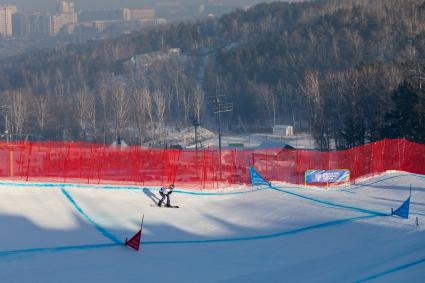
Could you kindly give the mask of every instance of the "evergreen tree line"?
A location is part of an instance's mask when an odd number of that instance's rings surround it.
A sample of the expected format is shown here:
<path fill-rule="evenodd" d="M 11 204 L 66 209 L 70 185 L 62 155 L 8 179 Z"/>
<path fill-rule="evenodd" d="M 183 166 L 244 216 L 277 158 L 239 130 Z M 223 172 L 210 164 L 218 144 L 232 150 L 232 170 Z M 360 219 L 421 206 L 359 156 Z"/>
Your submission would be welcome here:
<path fill-rule="evenodd" d="M 166 126 L 189 126 L 195 118 L 203 125 L 214 128 L 217 122 L 208 102 L 218 94 L 234 105 L 233 112 L 222 115 L 224 126 L 231 131 L 269 130 L 277 123 L 293 124 L 296 131 L 310 131 L 321 148 L 326 150 L 334 144 L 339 148 L 345 148 L 387 137 L 399 136 L 422 142 L 421 130 L 423 117 L 423 88 L 419 88 L 418 75 L 425 72 L 425 0 L 321 0 L 298 3 L 278 2 L 258 5 L 245 11 L 239 10 L 217 19 L 173 24 L 147 29 L 111 40 L 94 41 L 81 45 L 59 46 L 52 50 L 42 50 L 0 62 L 0 100 L 3 128 L 8 130 L 12 137 L 19 138 L 27 134 L 37 140 L 64 139 L 110 142 L 119 136 L 133 143 L 166 140 Z M 167 55 L 171 48 L 179 48 L 183 55 L 175 57 Z M 414 93 L 408 105 L 403 97 Z M 140 60 L 144 54 L 150 58 Z M 399 123 L 410 123 L 409 127 Z"/>

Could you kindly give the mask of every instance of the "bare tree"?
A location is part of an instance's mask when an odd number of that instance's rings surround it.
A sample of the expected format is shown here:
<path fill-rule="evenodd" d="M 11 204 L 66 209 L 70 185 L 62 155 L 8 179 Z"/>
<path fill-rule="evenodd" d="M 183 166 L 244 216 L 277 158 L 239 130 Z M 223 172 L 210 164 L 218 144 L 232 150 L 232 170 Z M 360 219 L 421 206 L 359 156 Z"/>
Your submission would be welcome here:
<path fill-rule="evenodd" d="M 158 138 L 163 141 L 164 139 L 165 114 L 166 114 L 168 99 L 166 93 L 158 89 L 154 91 L 152 96 L 155 108 L 156 115 L 158 123 L 158 127 L 159 133 Z"/>
<path fill-rule="evenodd" d="M 150 117 L 151 123 L 153 120 L 152 115 L 152 111 L 151 107 L 147 107 L 146 103 L 150 104 L 150 95 L 148 90 L 144 88 L 140 89 L 133 83 L 130 90 L 132 101 L 132 115 L 136 123 L 137 128 L 140 141 L 140 145 L 143 143 L 144 135 L 146 127 L 146 119 Z"/>
<path fill-rule="evenodd" d="M 85 141 L 86 135 L 86 111 L 85 107 L 86 105 L 87 95 L 85 90 L 80 90 L 75 94 L 74 103 L 74 112 L 77 117 L 78 125 L 79 123 L 80 133 L 80 137 L 84 139 Z"/>
<path fill-rule="evenodd" d="M 75 94 L 74 102 L 75 108 L 74 112 L 77 117 L 78 122 L 80 130 L 80 136 L 85 140 L 87 137 L 87 132 L 90 131 L 95 132 L 96 122 L 96 117 L 95 96 L 91 93 L 86 90 L 86 88 L 83 88 Z"/>
<path fill-rule="evenodd" d="M 110 92 L 108 86 L 109 86 L 108 82 L 107 75 L 102 75 L 99 81 L 96 94 L 98 100 L 101 107 L 102 117 L 102 135 L 104 145 L 106 142 L 107 129 L 108 119 L 107 120 L 108 114 L 107 116 L 108 107 L 110 100 Z"/>
<path fill-rule="evenodd" d="M 330 148 L 330 137 L 328 125 L 325 120 L 324 113 L 324 101 L 321 95 L 319 79 L 319 75 L 317 71 L 307 71 L 304 78 L 304 82 L 301 86 L 302 91 L 307 97 L 310 102 L 311 120 L 311 131 L 315 140 L 319 146 L 321 150 L 325 150 Z"/>
<path fill-rule="evenodd" d="M 255 86 L 256 91 L 260 98 L 266 108 L 266 112 L 267 112 L 270 123 L 272 127 L 276 124 L 276 116 L 278 104 L 277 101 L 277 97 L 273 92 L 272 88 L 270 86 L 262 84 L 262 85 Z"/>
<path fill-rule="evenodd" d="M 166 68 L 168 69 L 170 73 L 169 76 L 172 80 L 178 106 L 180 106 L 180 101 L 181 83 L 181 78 L 180 70 L 175 68 Z M 183 99 L 186 107 L 186 102 L 187 96 L 186 98 L 185 93 L 183 93 Z"/>
<path fill-rule="evenodd" d="M 195 115 L 195 117 L 199 123 L 200 119 L 201 121 L 201 116 L 203 108 L 204 101 L 205 95 L 204 91 L 198 86 L 194 89 L 193 94 L 193 107 Z"/>
<path fill-rule="evenodd" d="M 36 95 L 32 97 L 32 104 L 36 123 L 39 129 L 40 133 L 38 134 L 39 138 L 42 138 L 47 124 L 50 118 L 51 118 L 50 107 L 51 100 L 49 95 Z"/>
<path fill-rule="evenodd" d="M 28 93 L 23 90 L 17 90 L 11 91 L 6 93 L 7 98 L 8 102 L 9 114 L 11 126 L 11 132 L 21 138 L 23 132 L 23 128 L 26 121 L 29 113 L 28 108 L 29 108 L 28 101 Z"/>
<path fill-rule="evenodd" d="M 141 103 L 143 111 L 148 118 L 150 122 L 151 131 L 152 131 L 154 137 L 155 128 L 154 125 L 154 114 L 153 101 L 152 94 L 148 89 L 144 88 L 141 93 L 142 97 L 142 103 Z"/>
<path fill-rule="evenodd" d="M 182 91 L 183 107 L 183 111 L 184 115 L 183 122 L 183 126 L 187 126 L 189 119 L 190 114 L 192 106 L 191 100 L 192 102 L 194 98 L 190 97 L 190 92 L 188 92 L 185 90 Z"/>
<path fill-rule="evenodd" d="M 89 94 L 87 107 L 86 110 L 86 117 L 88 121 L 88 123 L 90 127 L 91 134 L 93 139 L 95 139 L 97 135 L 96 115 L 96 97 L 94 93 L 90 92 Z"/>
<path fill-rule="evenodd" d="M 120 138 L 123 136 L 123 132 L 127 124 L 129 117 L 130 106 L 129 102 L 129 98 L 126 92 L 125 85 L 121 82 L 115 82 L 112 87 L 112 98 L 111 96 L 112 107 L 114 115 L 113 115 L 115 126 L 115 134 L 116 138 Z"/>

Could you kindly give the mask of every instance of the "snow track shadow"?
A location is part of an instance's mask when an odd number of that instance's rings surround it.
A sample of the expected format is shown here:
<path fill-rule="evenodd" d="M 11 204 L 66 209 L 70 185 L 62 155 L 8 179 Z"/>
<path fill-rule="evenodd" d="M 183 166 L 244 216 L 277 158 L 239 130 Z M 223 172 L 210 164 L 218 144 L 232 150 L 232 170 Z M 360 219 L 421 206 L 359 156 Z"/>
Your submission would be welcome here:
<path fill-rule="evenodd" d="M 273 190 L 290 195 L 297 197 L 317 203 L 325 205 L 330 207 L 339 208 L 368 214 L 378 216 L 390 216 L 390 214 L 376 211 L 367 209 L 360 208 L 352 206 L 340 204 L 326 200 L 324 200 L 307 196 L 297 193 L 291 192 L 282 188 L 274 187 L 272 187 L 272 191 Z"/>

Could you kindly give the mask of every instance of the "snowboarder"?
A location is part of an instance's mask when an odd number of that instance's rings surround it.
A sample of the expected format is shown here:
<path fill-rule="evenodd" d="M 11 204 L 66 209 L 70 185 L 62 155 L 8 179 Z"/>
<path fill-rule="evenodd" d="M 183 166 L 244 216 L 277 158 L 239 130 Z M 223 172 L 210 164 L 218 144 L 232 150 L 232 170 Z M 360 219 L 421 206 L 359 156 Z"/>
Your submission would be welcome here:
<path fill-rule="evenodd" d="M 160 188 L 159 193 L 161 196 L 162 197 L 158 204 L 158 205 L 160 208 L 162 204 L 165 199 L 166 198 L 167 198 L 167 202 L 166 206 L 169 207 L 171 207 L 170 202 L 170 196 L 173 191 L 174 187 L 175 187 L 174 184 L 171 184 L 167 187 L 169 188 L 161 187 L 161 190 Z"/>

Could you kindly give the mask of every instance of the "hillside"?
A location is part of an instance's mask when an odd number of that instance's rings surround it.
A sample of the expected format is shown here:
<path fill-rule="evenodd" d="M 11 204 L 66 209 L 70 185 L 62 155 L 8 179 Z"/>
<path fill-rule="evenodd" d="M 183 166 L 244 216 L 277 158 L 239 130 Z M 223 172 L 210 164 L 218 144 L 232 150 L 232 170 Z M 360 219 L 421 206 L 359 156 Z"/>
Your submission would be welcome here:
<path fill-rule="evenodd" d="M 321 0 L 312 2 L 290 3 L 278 2 L 257 5 L 245 11 L 240 10 L 217 19 L 198 22 L 186 22 L 153 29 L 148 29 L 112 40 L 90 42 L 83 45 L 70 45 L 59 47 L 52 51 L 39 51 L 3 61 L 0 66 L 0 79 L 1 101 L 9 120 L 8 130 L 17 138 L 30 134 L 32 139 L 73 139 L 109 142 L 120 136 L 132 143 L 164 140 L 164 126 L 190 126 L 193 119 L 199 120 L 206 127 L 215 130 L 217 123 L 211 109 L 210 96 L 225 95 L 221 99 L 234 104 L 234 112 L 223 114 L 222 121 L 226 129 L 233 131 L 270 131 L 272 124 L 279 123 L 294 124 L 297 130 L 312 131 L 317 143 L 325 150 L 333 138 L 342 147 L 348 147 L 384 137 L 386 116 L 395 106 L 391 95 L 404 79 L 408 81 L 419 100 L 410 105 L 420 116 L 419 101 L 423 100 L 423 93 L 409 70 L 423 71 L 425 59 L 425 2 L 421 0 L 398 1 L 394 0 Z M 423 141 L 415 132 L 412 139 Z M 145 62 L 146 55 L 154 61 Z"/>

